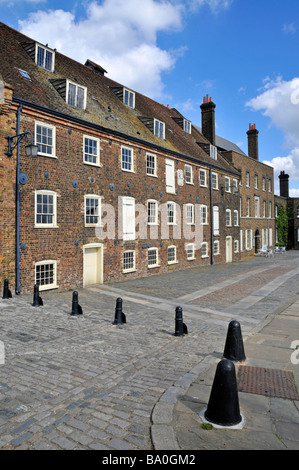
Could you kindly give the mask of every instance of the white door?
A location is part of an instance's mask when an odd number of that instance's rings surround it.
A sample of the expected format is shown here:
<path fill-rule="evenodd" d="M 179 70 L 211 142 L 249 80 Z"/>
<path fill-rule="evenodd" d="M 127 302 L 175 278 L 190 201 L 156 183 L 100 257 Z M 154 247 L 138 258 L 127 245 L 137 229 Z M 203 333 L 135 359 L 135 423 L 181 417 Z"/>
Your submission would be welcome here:
<path fill-rule="evenodd" d="M 226 237 L 226 261 L 227 263 L 232 262 L 232 237 L 228 236 L 230 237 Z"/>
<path fill-rule="evenodd" d="M 89 245 L 91 246 L 86 245 L 84 248 L 83 277 L 83 286 L 85 287 L 89 285 L 103 283 L 103 249 L 102 245 Z"/>

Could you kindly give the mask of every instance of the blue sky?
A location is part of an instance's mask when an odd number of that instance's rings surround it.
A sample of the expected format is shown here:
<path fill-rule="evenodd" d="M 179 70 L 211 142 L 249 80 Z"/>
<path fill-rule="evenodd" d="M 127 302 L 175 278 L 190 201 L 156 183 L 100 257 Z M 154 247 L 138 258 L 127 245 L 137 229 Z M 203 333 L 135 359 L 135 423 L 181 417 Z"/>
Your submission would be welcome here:
<path fill-rule="evenodd" d="M 189 0 L 102 0 L 94 1 L 8 0 L 0 0 L 0 20 L 33 38 L 83 63 L 88 58 L 102 65 L 108 72 L 108 76 L 170 107 L 175 107 L 194 124 L 201 126 L 200 104 L 208 93 L 216 104 L 216 134 L 237 143 L 243 151 L 247 154 L 247 132 L 250 123 L 255 124 L 259 132 L 259 159 L 273 166 L 275 170 L 275 191 L 278 195 L 278 175 L 281 169 L 290 174 L 290 194 L 299 197 L 299 72 L 298 68 L 299 42 L 299 0 Z"/>

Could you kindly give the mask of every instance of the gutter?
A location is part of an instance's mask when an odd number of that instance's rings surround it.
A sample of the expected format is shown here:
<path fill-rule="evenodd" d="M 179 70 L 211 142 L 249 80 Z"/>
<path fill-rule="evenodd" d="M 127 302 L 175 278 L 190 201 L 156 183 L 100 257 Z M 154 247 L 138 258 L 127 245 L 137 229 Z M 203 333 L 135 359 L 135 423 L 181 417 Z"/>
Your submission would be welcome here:
<path fill-rule="evenodd" d="M 213 212 L 213 208 L 212 189 L 212 175 L 211 168 L 209 172 L 210 186 L 210 232 L 211 254 L 211 258 L 210 262 L 212 266 L 214 263 L 214 258 L 213 239 L 214 221 Z"/>
<path fill-rule="evenodd" d="M 224 169 L 218 166 L 175 151 L 134 137 L 122 133 L 118 131 L 113 130 L 67 114 L 59 111 L 54 110 L 20 98 L 14 97 L 13 98 L 12 102 L 32 108 L 38 111 L 46 113 L 74 123 L 100 131 L 105 132 L 110 134 L 145 146 L 150 147 L 164 153 L 167 153 L 174 156 L 186 159 L 196 164 L 205 166 L 227 173 L 240 177 L 240 173 L 229 170 Z"/>
<path fill-rule="evenodd" d="M 17 295 L 20 294 L 20 235 L 20 198 L 19 185 L 20 185 L 19 181 L 20 159 L 20 144 L 18 141 L 17 146 L 17 151 L 16 174 L 16 236 L 15 259 L 15 272 L 16 276 L 15 281 L 15 292 Z M 17 135 L 21 134 L 20 133 L 20 117 L 23 105 L 20 103 L 17 113 Z"/>

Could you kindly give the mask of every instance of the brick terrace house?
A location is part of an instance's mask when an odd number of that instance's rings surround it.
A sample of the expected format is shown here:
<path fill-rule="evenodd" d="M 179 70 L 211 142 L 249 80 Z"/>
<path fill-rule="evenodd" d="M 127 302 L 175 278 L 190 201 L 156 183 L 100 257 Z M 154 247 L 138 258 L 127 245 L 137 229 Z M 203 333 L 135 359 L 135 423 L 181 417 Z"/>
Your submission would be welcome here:
<path fill-rule="evenodd" d="M 83 65 L 36 41 L 0 23 L 0 198 L 1 202 L 0 251 L 1 286 L 6 277 L 17 293 L 31 291 L 37 282 L 41 290 L 57 288 L 66 289 L 148 275 L 212 263 L 238 261 L 240 257 L 239 235 L 239 195 L 232 192 L 231 187 L 240 183 L 240 172 L 181 114 L 108 78 L 103 68 L 89 60 Z M 30 143 L 31 137 L 38 150 L 37 156 L 25 156 L 25 145 Z M 12 152 L 7 151 L 10 142 Z"/>

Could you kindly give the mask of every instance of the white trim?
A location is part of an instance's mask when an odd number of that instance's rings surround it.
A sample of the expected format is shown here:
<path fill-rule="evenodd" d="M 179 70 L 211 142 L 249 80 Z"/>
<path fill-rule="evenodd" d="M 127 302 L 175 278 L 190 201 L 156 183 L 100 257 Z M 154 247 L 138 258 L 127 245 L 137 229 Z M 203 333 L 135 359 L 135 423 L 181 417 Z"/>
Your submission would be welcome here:
<path fill-rule="evenodd" d="M 83 163 L 89 165 L 93 166 L 100 167 L 100 139 L 96 137 L 85 134 L 83 134 Z M 96 163 L 90 162 L 85 160 L 85 139 L 88 139 L 96 142 L 97 146 L 96 147 L 96 154 L 95 156 L 91 155 L 96 158 Z"/>
<path fill-rule="evenodd" d="M 124 146 L 126 145 L 121 145 L 121 170 L 124 171 L 132 173 L 134 173 L 134 152 L 132 147 Z M 124 150 L 130 151 L 130 155 L 131 161 L 130 168 L 123 168 L 123 149 Z M 126 162 L 124 162 L 125 166 L 129 164 Z"/>
<path fill-rule="evenodd" d="M 86 109 L 87 95 L 87 87 L 86 87 L 82 85 L 71 81 L 72 80 L 67 79 L 66 82 L 66 103 L 70 106 L 75 107 L 73 108 L 85 110 Z M 75 99 L 75 103 L 74 105 L 70 104 L 68 100 L 69 90 L 69 86 L 70 84 L 76 87 Z M 84 92 L 83 107 L 78 107 L 78 88 L 82 88 Z"/>
<path fill-rule="evenodd" d="M 136 254 L 135 250 L 125 250 L 123 253 L 123 273 L 126 273 L 136 271 Z M 124 266 L 124 255 L 127 253 L 133 253 L 133 266 L 129 268 L 125 269 Z"/>
<path fill-rule="evenodd" d="M 84 226 L 87 227 L 97 227 L 101 226 L 101 208 L 102 196 L 101 196 L 94 194 L 85 194 L 84 197 Z M 86 210 L 86 198 L 98 200 L 98 214 L 96 215 L 89 215 L 89 217 L 98 217 L 98 219 L 97 223 L 87 223 L 86 220 L 87 215 Z"/>
<path fill-rule="evenodd" d="M 48 124 L 40 121 L 35 121 L 35 128 L 34 139 L 35 145 L 42 145 L 42 143 L 38 142 L 37 139 L 37 126 L 39 126 L 43 128 L 50 129 L 52 130 L 52 137 L 53 141 L 51 146 L 47 144 L 46 145 L 46 146 L 51 148 L 52 150 L 51 154 L 44 152 L 38 152 L 38 155 L 53 158 L 57 158 L 56 153 L 56 127 L 53 125 Z"/>
<path fill-rule="evenodd" d="M 45 190 L 35 190 L 34 199 L 34 227 L 37 228 L 57 228 L 57 194 L 55 191 Z M 47 215 L 52 215 L 53 217 L 53 222 L 51 223 L 46 223 L 36 222 L 37 216 L 37 215 L 41 215 L 42 213 L 38 214 L 37 211 L 37 197 L 38 195 L 42 195 L 53 196 L 53 214 L 44 214 Z"/>
<path fill-rule="evenodd" d="M 171 245 L 167 247 L 167 264 L 169 265 L 178 263 L 177 260 L 177 247 L 175 245 Z M 174 249 L 174 259 L 170 261 L 169 260 L 169 251 L 170 249 Z"/>
<path fill-rule="evenodd" d="M 148 266 L 147 266 L 149 269 L 154 268 L 159 266 L 159 252 L 157 247 L 151 247 L 149 248 L 148 249 Z M 156 262 L 155 264 L 151 264 L 150 266 L 149 261 L 149 251 L 155 251 L 156 255 Z"/>
<path fill-rule="evenodd" d="M 36 262 L 35 265 L 35 284 L 39 283 L 39 290 L 41 291 L 53 289 L 58 288 L 57 281 L 57 260 L 41 260 L 43 261 Z M 49 265 L 53 263 L 53 283 L 51 284 L 46 284 L 42 285 L 38 282 L 37 278 L 36 271 L 37 266 Z"/>

